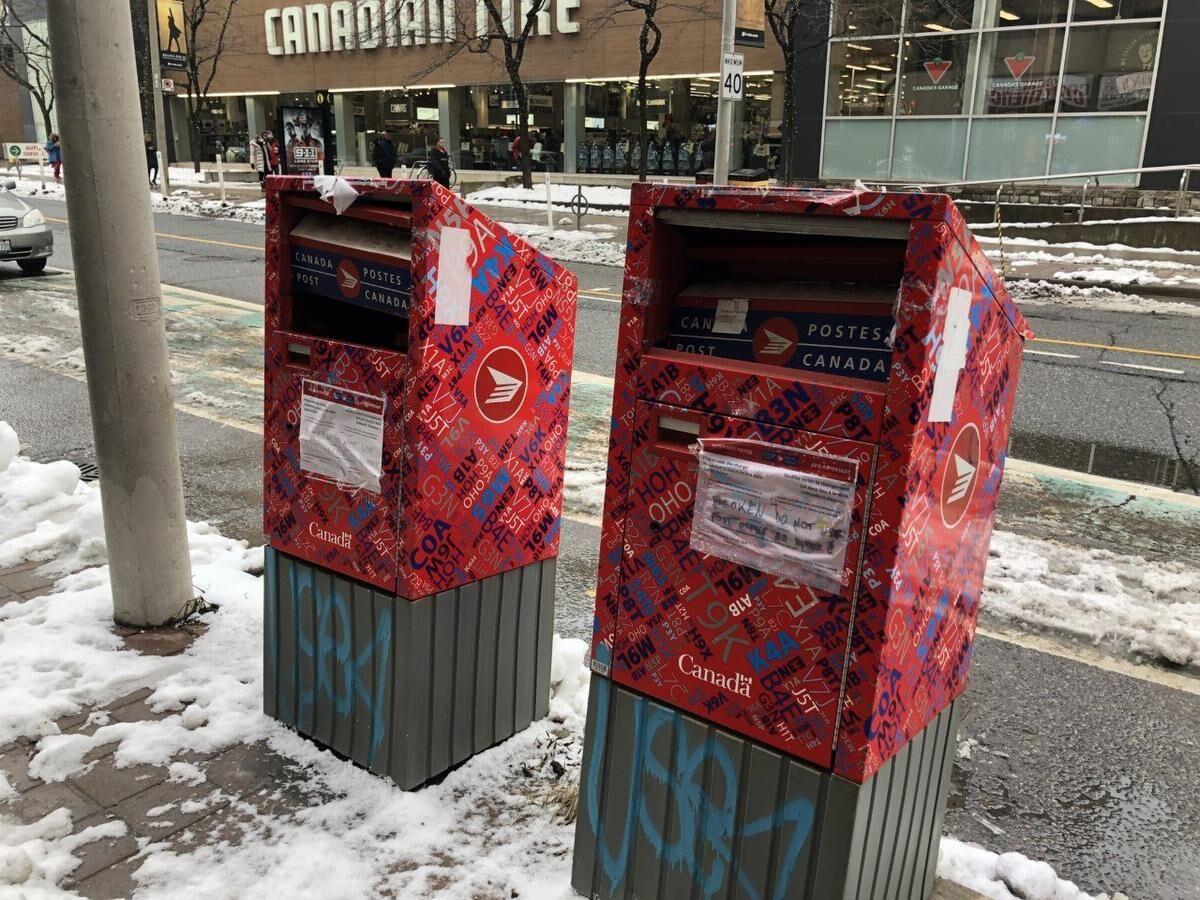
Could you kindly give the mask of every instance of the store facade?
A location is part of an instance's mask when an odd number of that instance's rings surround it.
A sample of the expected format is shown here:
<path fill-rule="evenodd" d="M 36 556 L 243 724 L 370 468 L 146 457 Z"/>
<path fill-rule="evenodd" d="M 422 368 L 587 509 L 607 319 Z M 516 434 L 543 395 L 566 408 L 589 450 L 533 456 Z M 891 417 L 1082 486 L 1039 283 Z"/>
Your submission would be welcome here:
<path fill-rule="evenodd" d="M 824 18 L 804 21 L 793 94 L 797 110 L 791 144 L 797 177 L 929 184 L 1193 163 L 1200 159 L 1200 104 L 1195 99 L 1195 48 L 1200 45 L 1200 0 L 833 0 Z M 373 140 L 386 130 L 405 163 L 419 163 L 441 135 L 460 168 L 509 168 L 518 115 L 498 44 L 479 40 L 489 30 L 480 0 L 352 0 L 284 5 L 277 0 L 240 0 L 196 134 L 188 133 L 183 74 L 164 68 L 177 93 L 167 99 L 171 159 L 246 162 L 250 137 L 270 128 L 284 142 L 283 110 L 319 110 L 310 127 L 330 157 L 346 165 L 370 165 Z M 530 98 L 529 123 L 541 145 L 538 167 L 564 171 L 621 172 L 636 167 L 629 138 L 637 133 L 635 94 L 640 13 L 616 11 L 612 0 L 549 0 L 528 42 L 522 72 Z M 651 173 L 688 175 L 702 166 L 701 147 L 714 126 L 720 49 L 720 0 L 705 0 L 705 6 L 669 7 L 658 18 L 664 40 L 652 67 L 647 99 Z M 736 117 L 735 165 L 778 170 L 784 93 L 782 56 L 769 34 L 764 49 L 744 48 L 747 91 Z M 1 106 L 29 135 L 43 132 L 25 97 Z M 1173 173 L 1108 179 L 1160 189 L 1179 184 Z M 518 21 L 529 0 L 501 0 L 501 9 Z"/>
<path fill-rule="evenodd" d="M 251 137 L 264 129 L 278 130 L 282 108 L 328 106 L 327 153 L 345 165 L 370 165 L 372 143 L 386 131 L 405 162 L 421 162 L 439 136 L 444 136 L 459 168 L 510 168 L 512 160 L 509 144 L 517 127 L 516 102 L 507 79 L 498 42 L 483 48 L 477 36 L 488 31 L 479 7 L 464 0 L 362 0 L 283 6 L 269 0 L 242 0 L 229 31 L 240 36 L 221 59 L 194 148 L 189 144 L 183 95 L 170 98 L 174 157 L 241 160 Z M 576 0 L 549 0 L 529 40 L 522 72 L 530 100 L 529 126 L 537 132 L 540 165 L 561 171 L 623 171 L 629 161 L 629 137 L 637 133 L 635 89 L 640 13 L 613 13 L 613 4 Z M 648 89 L 648 128 L 657 139 L 650 159 L 654 173 L 689 174 L 698 167 L 702 140 L 715 125 L 720 43 L 719 2 L 709 0 L 710 9 L 666 11 L 658 20 L 665 34 Z M 779 49 L 769 42 L 767 49 L 746 48 L 747 94 L 739 116 L 738 164 L 773 167 L 778 157 L 783 90 Z M 506 1 L 502 8 L 518 19 L 523 5 Z"/>
<path fill-rule="evenodd" d="M 1162 48 L 1166 0 L 875 0 L 866 15 L 849 2 L 834 11 L 825 90 L 825 119 L 820 171 L 823 177 L 932 182 L 1062 174 L 1138 167 L 1142 164 Z"/>

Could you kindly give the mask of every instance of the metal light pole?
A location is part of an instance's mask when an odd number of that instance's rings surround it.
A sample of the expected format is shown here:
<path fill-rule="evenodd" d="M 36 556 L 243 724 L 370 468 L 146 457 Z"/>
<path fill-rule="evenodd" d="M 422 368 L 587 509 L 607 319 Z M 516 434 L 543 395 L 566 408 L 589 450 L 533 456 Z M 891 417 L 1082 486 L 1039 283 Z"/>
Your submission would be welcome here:
<path fill-rule="evenodd" d="M 727 185 L 730 171 L 731 137 L 734 101 L 726 99 L 718 99 L 718 105 L 713 178 L 714 185 Z M 737 15 L 737 0 L 723 0 L 721 54 L 721 60 L 734 51 L 734 31 Z"/>
<path fill-rule="evenodd" d="M 150 200 L 146 185 L 141 122 L 129 5 L 88 0 L 48 0 L 48 20 L 60 117 L 71 242 L 93 431 L 101 477 L 100 485 L 116 622 L 128 625 L 157 627 L 179 617 L 193 597 L 180 462 Z"/>
<path fill-rule="evenodd" d="M 147 46 L 150 57 L 150 63 L 155 119 L 155 138 L 160 156 L 159 173 L 161 184 L 161 193 L 165 197 L 170 195 L 169 163 L 169 154 L 166 138 L 166 123 L 161 74 L 159 37 L 156 0 L 147 0 L 148 31 Z"/>

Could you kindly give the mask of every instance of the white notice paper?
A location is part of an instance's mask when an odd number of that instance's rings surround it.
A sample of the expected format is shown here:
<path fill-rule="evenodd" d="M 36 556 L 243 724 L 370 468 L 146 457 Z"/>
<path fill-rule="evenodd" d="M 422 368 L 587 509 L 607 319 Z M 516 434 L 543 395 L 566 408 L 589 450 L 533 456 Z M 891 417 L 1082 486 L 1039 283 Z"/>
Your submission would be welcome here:
<path fill-rule="evenodd" d="M 959 373 L 965 364 L 970 324 L 969 315 L 972 296 L 969 291 L 956 287 L 951 289 L 943 331 L 943 340 L 939 353 L 929 413 L 929 422 L 949 422 L 952 416 L 954 399 L 957 387 Z"/>
<path fill-rule="evenodd" d="M 857 470 L 857 461 L 752 441 L 701 441 L 694 516 L 690 544 L 699 551 L 832 592 L 839 592 L 851 525 Z"/>
<path fill-rule="evenodd" d="M 319 382 L 304 380 L 300 416 L 300 441 L 301 469 L 345 485 L 364 488 L 375 493 L 380 491 L 385 398 L 347 390 Z"/>
<path fill-rule="evenodd" d="M 740 334 L 745 330 L 747 313 L 749 308 L 749 301 L 745 299 L 719 299 L 711 330 L 711 333 Z"/>
<path fill-rule="evenodd" d="M 470 265 L 472 245 L 471 234 L 467 229 L 447 226 L 442 226 L 439 242 L 434 322 L 438 325 L 464 326 L 469 324 L 472 271 Z"/>

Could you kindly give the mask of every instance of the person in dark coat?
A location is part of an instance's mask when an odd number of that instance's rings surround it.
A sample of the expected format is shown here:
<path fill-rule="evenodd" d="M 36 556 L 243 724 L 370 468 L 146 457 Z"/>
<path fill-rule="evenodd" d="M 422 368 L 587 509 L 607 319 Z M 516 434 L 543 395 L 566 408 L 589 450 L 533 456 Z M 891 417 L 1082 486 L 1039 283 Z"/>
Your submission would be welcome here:
<path fill-rule="evenodd" d="M 157 148 L 150 134 L 146 133 L 144 136 L 146 160 L 148 169 L 150 187 L 156 185 L 158 178 L 158 163 Z"/>
<path fill-rule="evenodd" d="M 444 138 L 439 137 L 435 145 L 429 152 L 427 163 L 427 168 L 432 179 L 448 189 L 450 188 L 451 163 L 449 154 L 447 150 Z"/>
<path fill-rule="evenodd" d="M 372 150 L 372 160 L 381 178 L 392 178 L 397 157 L 397 151 L 387 132 L 381 132 L 374 142 Z"/>

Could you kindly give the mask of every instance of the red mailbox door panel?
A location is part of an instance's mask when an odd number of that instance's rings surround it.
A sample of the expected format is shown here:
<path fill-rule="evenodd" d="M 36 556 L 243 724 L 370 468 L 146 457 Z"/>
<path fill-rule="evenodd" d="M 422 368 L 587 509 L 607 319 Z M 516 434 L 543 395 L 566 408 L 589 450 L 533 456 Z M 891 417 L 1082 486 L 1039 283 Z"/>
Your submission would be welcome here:
<path fill-rule="evenodd" d="M 272 546 L 390 592 L 396 588 L 399 519 L 394 508 L 400 495 L 401 460 L 399 455 L 402 390 L 406 361 L 404 354 L 279 331 L 268 343 L 267 352 L 275 359 L 265 392 L 265 524 Z M 357 418 L 361 427 L 382 429 L 381 449 L 363 447 L 362 470 L 375 469 L 379 486 L 362 487 L 372 473 L 356 471 L 353 476 L 360 484 L 351 484 L 335 476 L 327 462 L 337 466 L 338 460 L 322 460 L 321 429 L 344 430 L 347 420 Z M 302 414 L 313 417 L 309 424 L 317 436 L 316 446 L 302 447 Z M 311 458 L 303 461 L 305 450 Z"/>
<path fill-rule="evenodd" d="M 615 680 L 684 710 L 827 768 L 831 763 L 858 563 L 875 457 L 873 445 L 660 404 L 638 401 L 621 577 L 620 608 L 611 656 L 611 675 Z M 688 447 L 689 425 L 711 450 L 720 451 L 722 440 L 763 442 L 781 450 L 799 450 L 854 461 L 853 503 L 840 591 L 833 593 L 691 548 L 699 465 L 697 453 Z"/>

